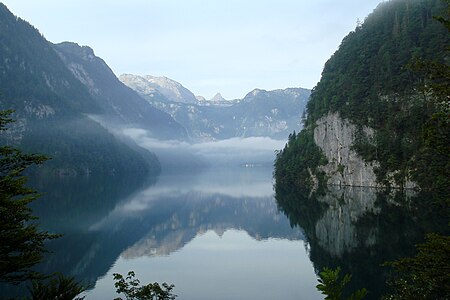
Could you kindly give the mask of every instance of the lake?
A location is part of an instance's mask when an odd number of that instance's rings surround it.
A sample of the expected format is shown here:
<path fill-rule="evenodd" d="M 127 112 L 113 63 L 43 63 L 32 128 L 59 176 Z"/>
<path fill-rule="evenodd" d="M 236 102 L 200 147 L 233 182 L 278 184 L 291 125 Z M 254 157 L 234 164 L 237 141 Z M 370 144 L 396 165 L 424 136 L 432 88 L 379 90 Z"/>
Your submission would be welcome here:
<path fill-rule="evenodd" d="M 179 173 L 163 174 L 153 181 L 143 183 L 143 187 L 129 187 L 133 179 L 107 181 L 93 178 L 62 178 L 39 184 L 40 189 L 47 193 L 34 207 L 44 228 L 56 232 L 64 232 L 64 237 L 50 243 L 52 251 L 43 267 L 44 272 L 60 271 L 96 284 L 87 294 L 86 299 L 113 299 L 116 295 L 113 280 L 113 273 L 125 274 L 132 269 L 142 282 L 167 282 L 175 285 L 174 293 L 179 295 L 178 299 L 278 299 L 282 294 L 284 299 L 323 299 L 315 288 L 317 281 L 313 265 L 308 256 L 308 249 L 301 228 L 292 228 L 286 216 L 279 212 L 274 198 L 272 169 L 267 167 L 237 167 L 231 168 L 214 168 L 195 173 Z"/>
<path fill-rule="evenodd" d="M 43 227 L 53 232 L 64 233 L 63 237 L 49 243 L 50 253 L 39 269 L 45 273 L 58 272 L 73 276 L 91 285 L 85 299 L 112 299 L 116 296 L 112 274 L 133 270 L 142 283 L 165 282 L 175 285 L 174 292 L 181 299 L 324 299 L 315 288 L 317 281 L 316 271 L 328 267 L 341 267 L 345 273 L 352 273 L 351 290 L 366 287 L 369 291 L 368 299 L 378 299 L 383 293 L 388 271 L 380 265 L 385 261 L 414 254 L 414 243 L 422 242 L 426 231 L 447 231 L 447 216 L 434 213 L 428 202 L 412 201 L 414 195 L 393 196 L 377 194 L 376 190 L 367 188 L 332 188 L 325 194 L 316 195 L 290 187 L 277 186 L 275 195 L 272 168 L 261 166 L 246 167 L 237 165 L 233 167 L 215 167 L 195 172 L 170 172 L 151 179 L 120 177 L 42 178 L 34 182 L 34 187 L 46 194 L 32 206 Z"/>

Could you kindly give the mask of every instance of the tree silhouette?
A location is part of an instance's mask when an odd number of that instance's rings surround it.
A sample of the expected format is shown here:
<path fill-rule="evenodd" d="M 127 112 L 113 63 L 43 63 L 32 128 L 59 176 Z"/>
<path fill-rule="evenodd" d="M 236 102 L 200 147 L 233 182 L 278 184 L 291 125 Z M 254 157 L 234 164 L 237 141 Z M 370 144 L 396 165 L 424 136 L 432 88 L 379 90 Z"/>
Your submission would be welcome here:
<path fill-rule="evenodd" d="M 13 283 L 17 283 L 31 279 L 39 278 L 41 276 L 30 268 L 41 261 L 44 251 L 44 241 L 58 237 L 45 231 L 41 231 L 33 221 L 37 218 L 33 216 L 28 204 L 33 201 L 39 196 L 36 191 L 25 186 L 27 179 L 23 174 L 26 169 L 32 165 L 37 165 L 43 163 L 47 158 L 41 155 L 31 154 L 25 154 L 15 148 L 7 146 L 0 146 L 0 242 L 0 281 Z M 9 110 L 5 111 L 0 111 L 0 133 L 8 128 L 5 127 L 13 121 L 10 117 L 12 111 Z"/>

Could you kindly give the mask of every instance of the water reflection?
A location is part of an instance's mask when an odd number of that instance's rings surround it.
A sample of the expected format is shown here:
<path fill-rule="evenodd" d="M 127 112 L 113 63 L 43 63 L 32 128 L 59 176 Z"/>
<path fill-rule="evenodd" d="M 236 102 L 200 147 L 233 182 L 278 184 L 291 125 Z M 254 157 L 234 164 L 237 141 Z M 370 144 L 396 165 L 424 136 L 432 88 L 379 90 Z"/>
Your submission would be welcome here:
<path fill-rule="evenodd" d="M 278 299 L 307 300 L 324 299 L 315 289 L 316 279 L 312 265 L 307 255 L 302 241 L 293 241 L 282 239 L 270 239 L 258 241 L 250 237 L 244 230 L 228 230 L 220 237 L 213 231 L 208 231 L 203 234 L 199 235 L 182 249 L 167 256 L 126 258 L 122 256 L 117 260 L 111 270 L 102 278 L 98 281 L 95 289 L 89 293 L 87 299 L 111 299 L 115 296 L 111 288 L 112 284 L 111 277 L 114 272 L 124 273 L 131 269 L 135 270 L 140 277 L 162 282 L 166 281 L 175 284 L 175 291 L 183 300 L 198 300 L 259 299 L 269 300 Z"/>
<path fill-rule="evenodd" d="M 296 275 L 288 282 L 298 282 L 299 273 L 308 273 L 303 282 L 309 286 L 309 298 L 318 297 L 314 288 L 315 276 L 301 241 L 293 245 L 289 258 L 280 254 L 285 246 L 276 241 L 298 241 L 304 239 L 301 229 L 292 229 L 287 218 L 279 213 L 273 195 L 271 167 L 246 168 L 236 167 L 192 174 L 167 174 L 161 176 L 155 181 L 137 183 L 131 179 L 113 180 L 101 178 L 82 178 L 78 180 L 55 179 L 50 182 L 40 182 L 37 187 L 47 194 L 33 208 L 45 229 L 65 234 L 62 238 L 49 242 L 51 252 L 40 267 L 44 273 L 61 272 L 93 285 L 106 274 L 110 292 L 114 290 L 109 270 L 118 264 L 126 265 L 129 271 L 131 262 L 141 259 L 145 260 L 176 256 L 181 250 L 187 261 L 196 261 L 199 252 L 188 257 L 183 249 L 195 239 L 195 246 L 204 237 L 209 237 L 212 232 L 218 239 L 211 239 L 210 249 L 224 247 L 221 242 L 236 238 L 236 234 L 226 234 L 231 231 L 237 233 L 243 247 L 251 242 L 266 241 L 265 244 L 251 244 L 254 256 L 265 247 L 272 249 L 255 264 L 268 264 L 282 255 L 286 263 L 284 272 Z M 245 251 L 233 252 L 230 257 L 225 253 L 218 259 L 226 264 L 236 272 L 252 274 L 255 288 L 269 278 L 282 279 L 283 269 L 269 276 L 270 270 L 261 273 L 256 269 L 249 271 L 252 254 L 248 251 L 249 266 L 245 264 Z M 200 271 L 178 281 L 177 293 L 184 296 L 192 292 L 192 298 L 200 299 L 192 288 L 181 289 L 184 282 L 201 275 Z M 301 267 L 301 270 L 289 271 L 285 269 L 294 265 L 293 259 L 310 268 Z M 177 271 L 164 280 L 174 282 Z M 158 280 L 155 274 L 149 274 L 151 280 Z M 231 294 L 216 290 L 227 298 Z M 299 285 L 291 284 L 293 289 L 297 289 Z M 218 264 L 217 274 L 221 270 Z M 98 296 L 98 287 L 94 292 Z M 142 271 L 137 267 L 136 272 Z"/>
<path fill-rule="evenodd" d="M 313 262 L 315 270 L 340 266 L 344 272 L 353 274 L 351 289 L 366 287 L 370 292 L 368 299 L 377 299 L 383 294 L 387 270 L 380 266 L 384 261 L 413 254 L 414 244 L 421 242 L 426 232 L 442 232 L 447 230 L 448 211 L 435 206 L 431 198 L 421 195 L 382 194 L 368 188 L 332 188 L 326 193 L 313 192 L 288 186 L 276 185 L 276 202 L 273 195 L 272 169 L 267 167 L 212 169 L 206 172 L 167 174 L 147 180 L 140 178 L 42 178 L 32 184 L 46 195 L 34 204 L 33 210 L 40 218 L 40 222 L 44 229 L 65 234 L 62 238 L 50 242 L 48 247 L 52 250 L 39 269 L 46 273 L 59 271 L 95 286 L 86 299 L 114 298 L 112 273 L 134 270 L 145 280 L 167 281 L 175 284 L 177 293 L 184 299 L 212 299 L 246 298 L 273 299 L 279 293 L 289 293 L 284 299 L 321 299 L 320 294 L 315 290 L 316 276 L 309 260 Z M 273 286 L 266 292 L 264 286 Z"/>
<path fill-rule="evenodd" d="M 276 199 L 281 211 L 287 215 L 292 225 L 302 228 L 310 248 L 310 257 L 317 271 L 327 267 L 334 267 L 340 266 L 344 271 L 353 275 L 352 285 L 349 290 L 365 287 L 370 291 L 367 299 L 379 299 L 385 292 L 385 284 L 388 270 L 381 266 L 383 262 L 414 254 L 414 245 L 423 241 L 424 235 L 428 232 L 444 232 L 448 230 L 448 211 L 442 208 L 427 195 L 407 195 L 399 193 L 385 194 L 370 188 L 362 188 L 350 187 L 344 188 L 330 187 L 329 191 L 320 193 L 303 190 L 289 186 L 276 185 Z"/>
<path fill-rule="evenodd" d="M 39 217 L 39 222 L 40 226 L 47 230 L 54 232 L 61 232 L 85 230 L 107 214 L 121 201 L 130 197 L 144 187 L 153 185 L 157 180 L 156 176 L 144 178 L 129 176 L 97 175 L 89 176 L 65 176 L 59 177 L 43 176 L 30 178 L 29 185 L 38 191 L 42 196 L 36 201 L 31 204 L 33 210 L 33 214 Z"/>
<path fill-rule="evenodd" d="M 53 232 L 64 233 L 63 237 L 48 244 L 52 252 L 40 267 L 41 271 L 48 273 L 59 271 L 96 286 L 87 299 L 115 297 L 111 272 L 134 270 L 144 278 L 175 283 L 179 294 L 185 299 L 200 299 L 237 297 L 234 293 L 268 299 L 283 290 L 292 293 L 285 299 L 321 298 L 314 288 L 316 279 L 309 258 L 317 269 L 340 266 L 345 272 L 354 274 L 351 289 L 365 287 L 370 290 L 369 298 L 376 299 L 383 294 L 387 270 L 380 266 L 384 261 L 413 254 L 413 244 L 421 242 L 425 233 L 431 231 L 441 232 L 446 230 L 448 222 L 446 211 L 438 208 L 426 197 L 381 194 L 370 188 L 332 188 L 326 193 L 302 191 L 290 186 L 277 186 L 274 202 L 270 168 L 229 168 L 193 174 L 167 174 L 146 181 L 138 178 L 62 178 L 42 179 L 33 184 L 46 195 L 34 204 L 34 210 L 44 228 Z M 262 293 L 261 285 L 269 285 L 276 282 L 277 288 Z M 225 281 L 234 286 L 237 290 L 227 291 Z M 198 281 L 206 281 L 209 287 L 202 286 Z"/>

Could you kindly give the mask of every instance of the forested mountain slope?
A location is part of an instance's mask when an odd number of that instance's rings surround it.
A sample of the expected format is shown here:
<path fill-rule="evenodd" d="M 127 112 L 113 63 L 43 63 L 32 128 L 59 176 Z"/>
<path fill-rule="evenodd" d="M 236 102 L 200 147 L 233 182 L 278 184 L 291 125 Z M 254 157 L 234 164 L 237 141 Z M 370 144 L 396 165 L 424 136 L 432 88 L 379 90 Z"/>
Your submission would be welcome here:
<path fill-rule="evenodd" d="M 18 146 L 25 151 L 42 153 L 54 158 L 45 164 L 50 170 L 67 173 L 80 173 L 103 172 L 111 173 L 132 172 L 144 174 L 149 171 L 158 172 L 159 164 L 155 156 L 146 151 L 133 149 L 117 139 L 99 124 L 90 119 L 87 115 L 103 113 L 104 108 L 92 96 L 87 88 L 66 66 L 52 44 L 47 41 L 37 30 L 25 21 L 15 16 L 0 2 L 0 109 L 16 110 L 12 117 L 17 120 L 9 129 L 1 134 L 2 143 Z"/>
<path fill-rule="evenodd" d="M 96 104 L 100 108 L 102 119 L 109 124 L 132 126 L 146 129 L 153 137 L 161 139 L 178 139 L 182 140 L 186 139 L 186 130 L 168 114 L 151 106 L 134 91 L 122 83 L 103 60 L 95 55 L 93 50 L 86 46 L 79 46 L 78 44 L 69 42 L 64 42 L 53 46 L 67 67 L 76 78 L 85 85 Z"/>
<path fill-rule="evenodd" d="M 306 127 L 299 135 L 290 135 L 289 144 L 277 155 L 275 175 L 278 183 L 287 182 L 299 185 L 328 184 L 363 186 L 385 186 L 405 188 L 417 187 L 448 192 L 450 163 L 448 143 L 449 139 L 449 78 L 448 51 L 450 36 L 448 29 L 436 17 L 449 18 L 448 3 L 438 0 L 391 0 L 380 4 L 366 19 L 344 38 L 339 48 L 325 65 L 320 81 L 314 89 L 307 107 Z"/>

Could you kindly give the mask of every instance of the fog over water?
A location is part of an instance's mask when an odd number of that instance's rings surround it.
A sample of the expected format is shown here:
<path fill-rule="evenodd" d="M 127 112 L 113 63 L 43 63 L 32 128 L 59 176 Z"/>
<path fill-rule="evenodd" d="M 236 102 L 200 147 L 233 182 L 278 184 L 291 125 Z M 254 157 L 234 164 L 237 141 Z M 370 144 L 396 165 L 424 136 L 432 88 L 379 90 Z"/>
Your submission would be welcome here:
<path fill-rule="evenodd" d="M 164 167 L 165 156 L 170 155 L 173 159 L 174 155 L 178 158 L 188 155 L 194 155 L 198 159 L 205 162 L 209 165 L 221 165 L 226 164 L 241 165 L 245 164 L 250 165 L 272 165 L 275 157 L 275 151 L 283 148 L 286 142 L 285 140 L 276 140 L 266 137 L 244 137 L 246 138 L 237 137 L 224 140 L 192 143 L 174 140 L 165 140 L 163 141 L 152 138 L 146 130 L 138 128 L 126 128 L 118 131 L 119 134 L 131 139 L 140 146 L 156 154 L 161 159 Z"/>

